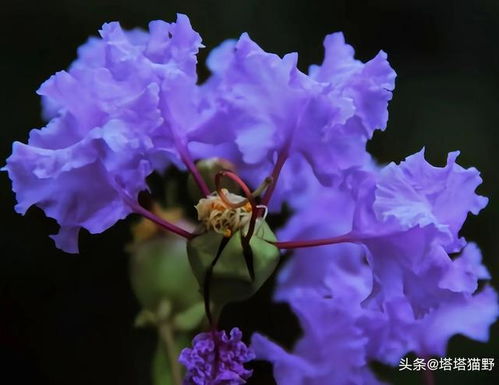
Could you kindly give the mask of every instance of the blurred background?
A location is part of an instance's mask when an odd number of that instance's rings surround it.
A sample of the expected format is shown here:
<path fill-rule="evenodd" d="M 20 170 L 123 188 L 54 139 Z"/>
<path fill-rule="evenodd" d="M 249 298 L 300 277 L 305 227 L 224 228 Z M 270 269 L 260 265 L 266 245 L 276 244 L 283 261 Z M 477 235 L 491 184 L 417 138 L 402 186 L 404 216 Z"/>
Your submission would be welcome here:
<path fill-rule="evenodd" d="M 499 2 L 495 0 L 405 0 L 378 1 L 230 0 L 217 1 L 161 0 L 39 0 L 2 1 L 0 33 L 2 87 L 1 96 L 0 164 L 10 155 L 12 141 L 26 141 L 29 129 L 42 127 L 39 98 L 35 93 L 40 84 L 56 71 L 64 69 L 75 59 L 76 49 L 105 22 L 119 20 L 125 28 L 146 27 L 151 19 L 174 21 L 176 12 L 186 13 L 207 47 L 199 56 L 201 77 L 207 77 L 204 61 L 207 51 L 227 38 L 236 38 L 245 31 L 267 51 L 283 54 L 293 51 L 299 52 L 299 67 L 304 70 L 323 59 L 322 40 L 327 33 L 342 31 L 362 61 L 372 58 L 381 48 L 388 53 L 390 62 L 398 74 L 387 132 L 375 134 L 368 148 L 381 161 L 398 161 L 426 146 L 428 160 L 442 166 L 449 151 L 461 150 L 459 163 L 465 167 L 474 166 L 482 172 L 484 182 L 478 191 L 492 200 L 479 217 L 469 217 L 463 232 L 463 236 L 480 244 L 486 264 L 494 276 L 493 285 L 499 287 L 498 237 L 499 223 L 499 177 L 497 168 L 499 107 Z M 14 213 L 14 196 L 6 173 L 1 173 L 0 316 L 0 384 L 99 384 L 150 385 L 149 362 L 155 343 L 154 330 L 134 329 L 133 322 L 139 308 L 128 281 L 128 258 L 122 248 L 130 239 L 129 222 L 122 222 L 99 236 L 80 235 L 81 255 L 68 255 L 56 250 L 48 236 L 58 228 L 37 209 L 31 209 L 24 218 Z M 290 347 L 300 332 L 296 321 L 285 306 L 270 305 L 271 281 L 254 299 L 228 307 L 222 318 L 222 327 L 239 326 L 248 333 L 257 329 Z M 447 357 L 495 357 L 498 373 L 499 327 L 496 323 L 487 345 L 456 336 L 451 341 Z M 437 371 L 436 384 L 496 383 L 491 373 Z M 397 384 L 422 384 L 421 374 L 400 372 L 375 365 L 384 378 Z M 251 384 L 273 384 L 270 365 L 258 362 Z"/>

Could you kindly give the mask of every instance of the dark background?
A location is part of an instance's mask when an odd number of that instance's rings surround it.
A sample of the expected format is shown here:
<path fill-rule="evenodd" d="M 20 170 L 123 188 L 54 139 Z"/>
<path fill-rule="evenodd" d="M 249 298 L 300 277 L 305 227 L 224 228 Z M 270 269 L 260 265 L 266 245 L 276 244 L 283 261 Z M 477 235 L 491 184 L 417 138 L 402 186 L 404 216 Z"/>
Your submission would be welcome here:
<path fill-rule="evenodd" d="M 479 244 L 483 251 L 486 264 L 495 276 L 493 285 L 499 287 L 498 241 L 499 217 L 498 205 L 499 189 L 497 165 L 499 142 L 496 133 L 499 116 L 499 0 L 432 1 L 428 0 L 408 1 L 300 1 L 290 0 L 268 1 L 64 0 L 36 1 L 2 1 L 0 31 L 1 117 L 0 164 L 10 153 L 13 140 L 26 141 L 29 129 L 42 127 L 39 99 L 34 90 L 55 71 L 66 68 L 75 57 L 76 49 L 105 22 L 119 20 L 125 28 L 147 27 L 148 21 L 156 19 L 174 21 L 176 12 L 187 13 L 209 50 L 227 38 L 236 38 L 246 30 L 265 50 L 282 54 L 292 51 L 299 51 L 301 70 L 322 60 L 322 39 L 326 33 L 344 31 L 347 41 L 355 47 L 358 59 L 368 60 L 383 48 L 398 75 L 387 133 L 377 133 L 369 148 L 381 161 L 398 161 L 426 146 L 428 159 L 442 165 L 449 151 L 461 149 L 460 164 L 481 169 L 484 182 L 478 191 L 492 200 L 479 217 L 470 217 L 462 234 Z M 0 256 L 0 384 L 148 384 L 148 361 L 154 346 L 154 332 L 132 328 L 133 320 L 139 308 L 128 283 L 128 260 L 122 248 L 129 239 L 128 223 L 122 222 L 103 234 L 91 237 L 82 233 L 80 255 L 67 255 L 55 249 L 48 235 L 58 228 L 37 209 L 31 209 L 24 218 L 14 213 L 14 198 L 7 175 L 3 172 L 0 176 L 2 226 Z M 285 307 L 269 307 L 270 283 L 259 295 L 248 303 L 231 306 L 223 316 L 222 326 L 240 325 L 245 331 L 260 329 L 284 344 L 291 344 L 299 329 Z M 496 323 L 489 344 L 477 343 L 458 336 L 451 340 L 448 357 L 495 357 L 497 363 L 499 329 Z M 493 383 L 493 373 L 436 372 L 437 384 Z M 419 374 L 377 368 L 396 384 L 423 383 Z M 270 365 L 258 364 L 252 384 L 271 384 Z M 208 50 L 203 50 L 200 56 L 202 76 L 207 75 L 203 63 Z"/>

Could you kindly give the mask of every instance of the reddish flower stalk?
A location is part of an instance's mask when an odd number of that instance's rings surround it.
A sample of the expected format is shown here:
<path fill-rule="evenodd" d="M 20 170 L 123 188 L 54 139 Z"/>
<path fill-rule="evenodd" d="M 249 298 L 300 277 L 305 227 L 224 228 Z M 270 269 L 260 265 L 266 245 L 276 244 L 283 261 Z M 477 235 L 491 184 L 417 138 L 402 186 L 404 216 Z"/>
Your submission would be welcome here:
<path fill-rule="evenodd" d="M 208 196 L 210 194 L 210 190 L 208 186 L 202 177 L 194 163 L 187 149 L 183 146 L 177 146 L 182 160 L 193 177 L 195 181 L 198 186 L 201 193 L 204 197 Z"/>
<path fill-rule="evenodd" d="M 289 155 L 288 153 L 288 149 L 287 147 L 280 152 L 277 160 L 271 175 L 272 181 L 270 185 L 266 191 L 262 199 L 262 204 L 267 206 L 271 199 L 273 193 L 277 184 L 278 179 L 281 171 Z"/>
<path fill-rule="evenodd" d="M 196 234 L 191 233 L 179 227 L 174 224 L 163 219 L 134 202 L 128 202 L 134 211 L 136 213 L 145 217 L 158 225 L 166 230 L 183 237 L 187 239 L 195 238 Z"/>
<path fill-rule="evenodd" d="M 312 240 L 284 241 L 268 241 L 269 243 L 274 244 L 277 248 L 282 249 L 288 249 L 305 248 L 326 245 L 342 243 L 359 243 L 362 239 L 351 232 L 343 235 L 338 236 L 329 238 Z"/>
<path fill-rule="evenodd" d="M 221 185 L 221 177 L 227 177 L 236 182 L 243 191 L 246 197 L 247 201 L 251 204 L 252 210 L 256 210 L 256 203 L 253 195 L 250 189 L 238 175 L 233 172 L 229 170 L 223 170 L 218 172 L 215 176 L 215 184 L 217 192 L 223 202 L 229 206 L 233 208 L 241 207 L 245 205 L 246 201 L 239 203 L 234 203 L 229 200 L 223 191 Z"/>

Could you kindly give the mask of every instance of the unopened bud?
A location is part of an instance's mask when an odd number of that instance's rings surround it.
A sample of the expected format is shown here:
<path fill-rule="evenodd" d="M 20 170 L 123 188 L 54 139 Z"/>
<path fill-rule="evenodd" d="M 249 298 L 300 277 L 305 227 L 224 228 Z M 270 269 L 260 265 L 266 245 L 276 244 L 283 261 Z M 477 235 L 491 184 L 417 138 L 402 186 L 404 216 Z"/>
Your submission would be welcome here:
<path fill-rule="evenodd" d="M 233 234 L 220 256 L 213 269 L 210 280 L 210 300 L 219 306 L 223 306 L 227 303 L 246 299 L 255 294 L 275 270 L 279 260 L 279 250 L 267 241 L 276 241 L 275 236 L 265 221 L 261 218 L 256 221 L 255 231 L 249 243 L 252 250 L 255 277 L 253 281 L 245 261 L 241 235 L 246 234 L 247 228 L 240 230 Z M 208 270 L 210 269 L 224 236 L 212 230 L 196 237 L 188 241 L 187 250 L 191 266 L 201 288 L 203 288 Z"/>

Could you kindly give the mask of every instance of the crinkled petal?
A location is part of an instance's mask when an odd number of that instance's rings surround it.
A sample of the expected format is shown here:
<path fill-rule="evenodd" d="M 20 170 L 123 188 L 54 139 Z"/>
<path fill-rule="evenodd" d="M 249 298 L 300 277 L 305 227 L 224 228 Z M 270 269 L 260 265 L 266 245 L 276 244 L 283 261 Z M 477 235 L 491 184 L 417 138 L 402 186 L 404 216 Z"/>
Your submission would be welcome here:
<path fill-rule="evenodd" d="M 255 178 L 251 170 L 257 167 L 265 175 L 270 175 L 279 154 L 300 155 L 302 160 L 310 165 L 314 175 L 325 186 L 341 180 L 342 171 L 355 167 L 361 168 L 371 161 L 365 150 L 366 142 L 374 130 L 385 126 L 387 117 L 386 107 L 394 85 L 395 74 L 386 61 L 386 55 L 382 53 L 366 64 L 353 59 L 353 50 L 344 44 L 340 35 L 332 35 L 327 40 L 324 74 L 318 76 L 319 66 L 307 76 L 296 69 L 296 55 L 292 54 L 281 57 L 264 52 L 245 34 L 236 42 L 226 42 L 209 56 L 208 62 L 213 74 L 206 88 L 216 92 L 219 97 L 214 100 L 218 111 L 204 127 L 205 138 L 212 138 L 212 143 L 228 141 L 235 144 L 236 150 L 231 152 L 231 160 L 249 183 L 255 187 L 261 183 L 262 176 Z M 290 192 L 282 187 L 276 192 L 277 200 L 281 203 Z M 328 76 L 328 66 L 342 68 L 338 77 Z M 335 63 L 336 57 L 330 53 L 330 46 L 339 51 L 341 63 Z M 294 176 L 281 173 L 282 185 L 291 185 L 287 180 Z"/>
<path fill-rule="evenodd" d="M 469 211 L 476 215 L 487 203 L 487 198 L 477 195 L 474 191 L 482 181 L 477 170 L 473 168 L 465 169 L 455 163 L 458 152 L 449 153 L 446 167 L 441 168 L 432 166 L 424 158 L 424 149 L 418 153 L 409 157 L 398 166 L 392 163 L 382 170 L 376 188 L 376 197 L 373 206 L 375 213 L 380 220 L 385 221 L 392 219 L 398 222 L 403 230 L 416 226 L 425 226 L 432 224 L 449 237 L 447 248 L 451 253 L 457 250 L 462 246 L 458 233 Z"/>
<path fill-rule="evenodd" d="M 314 367 L 304 359 L 296 355 L 287 352 L 282 348 L 265 337 L 257 333 L 252 336 L 251 347 L 255 351 L 257 359 L 270 361 L 273 365 L 273 372 L 275 381 L 279 385 L 299 385 L 303 384 L 305 379 L 313 377 L 315 373 Z"/>
<path fill-rule="evenodd" d="M 58 149 L 45 149 L 16 142 L 5 168 L 13 182 L 13 188 L 19 201 L 15 209 L 23 215 L 30 206 L 35 205 L 43 209 L 48 216 L 57 220 L 61 227 L 59 235 L 55 237 L 57 246 L 68 252 L 77 252 L 76 242 L 78 229 L 83 227 L 93 233 L 102 232 L 130 213 L 131 209 L 123 199 L 123 193 L 135 198 L 140 190 L 145 189 L 145 178 L 152 170 L 140 153 L 145 150 L 141 141 L 130 136 L 128 130 L 118 121 L 111 121 L 105 127 L 93 129 L 87 138 L 69 147 Z"/>
<path fill-rule="evenodd" d="M 180 363 L 186 367 L 187 371 L 184 381 L 184 385 L 237 385 L 244 384 L 248 378 L 252 375 L 252 371 L 245 368 L 243 364 L 256 358 L 253 350 L 249 348 L 241 341 L 242 335 L 241 331 L 237 328 L 233 328 L 229 336 L 223 331 L 216 331 L 201 333 L 196 336 L 193 340 L 193 347 L 183 349 L 178 359 Z"/>
<path fill-rule="evenodd" d="M 186 153 L 189 133 L 194 131 L 203 114 L 196 84 L 196 55 L 201 45 L 200 35 L 193 31 L 187 16 L 178 15 L 176 23 L 151 22 L 149 32 L 138 30 L 126 31 L 116 22 L 104 24 L 101 31 L 101 39 L 92 38 L 78 50 L 79 57 L 68 70 L 59 72 L 43 83 L 38 92 L 42 96 L 46 116 L 52 119 L 44 129 L 32 131 L 27 145 L 16 143 L 5 168 L 13 182 L 18 201 L 17 210 L 23 214 L 32 204 L 42 208 L 48 216 L 56 219 L 61 227 L 59 234 L 53 237 L 59 247 L 70 252 L 77 252 L 77 235 L 81 227 L 95 234 L 103 231 L 130 213 L 139 192 L 147 188 L 145 178 L 155 169 L 162 170 L 171 163 L 179 164 Z"/>

